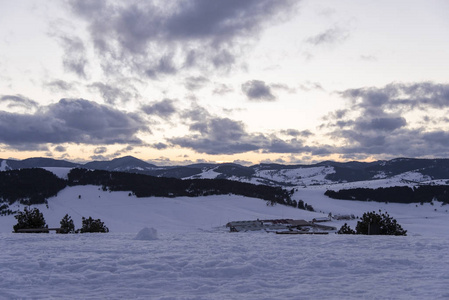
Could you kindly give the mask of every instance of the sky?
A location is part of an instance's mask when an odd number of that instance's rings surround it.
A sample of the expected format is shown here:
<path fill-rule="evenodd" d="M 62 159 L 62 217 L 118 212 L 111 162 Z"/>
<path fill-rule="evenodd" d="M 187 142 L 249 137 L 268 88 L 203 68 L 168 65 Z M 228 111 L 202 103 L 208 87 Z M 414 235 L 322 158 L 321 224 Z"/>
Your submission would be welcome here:
<path fill-rule="evenodd" d="M 449 157 L 449 17 L 449 2 L 444 0 L 359 1 L 355 0 L 189 0 L 183 1 L 31 0 L 14 1 L 0 0 L 0 110 L 0 158 L 48 157 L 73 161 L 107 160 L 128 155 L 160 165 L 172 165 L 202 162 L 232 162 L 248 165 L 260 163 L 304 164 L 327 160 L 344 161 L 369 161 L 402 157 Z"/>

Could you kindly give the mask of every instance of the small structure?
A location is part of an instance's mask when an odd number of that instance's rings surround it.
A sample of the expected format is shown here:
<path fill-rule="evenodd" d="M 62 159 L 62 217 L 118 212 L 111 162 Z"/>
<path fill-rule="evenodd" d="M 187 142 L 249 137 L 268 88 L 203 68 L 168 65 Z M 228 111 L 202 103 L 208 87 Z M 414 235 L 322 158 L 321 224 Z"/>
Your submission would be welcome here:
<path fill-rule="evenodd" d="M 326 222 L 331 221 L 331 218 L 327 217 L 320 217 L 322 218 L 317 217 L 319 218 L 314 218 L 312 221 L 312 223 Z"/>
<path fill-rule="evenodd" d="M 308 232 L 325 231 L 329 231 L 336 230 L 335 227 L 320 225 L 309 222 L 305 220 L 281 219 L 273 219 L 271 220 L 262 220 L 240 221 L 233 221 L 226 224 L 226 227 L 230 229 L 231 232 L 237 232 L 258 231 L 262 230 L 268 232 L 296 232 L 303 233 Z"/>
<path fill-rule="evenodd" d="M 332 218 L 336 220 L 348 220 L 355 219 L 355 217 L 352 213 L 351 215 L 347 214 L 336 214 L 338 215 L 333 215 Z"/>
<path fill-rule="evenodd" d="M 57 233 L 61 233 L 59 232 L 63 229 L 61 228 L 27 228 L 23 229 L 19 229 L 15 232 L 20 233 L 49 233 L 49 231 L 54 231 Z"/>

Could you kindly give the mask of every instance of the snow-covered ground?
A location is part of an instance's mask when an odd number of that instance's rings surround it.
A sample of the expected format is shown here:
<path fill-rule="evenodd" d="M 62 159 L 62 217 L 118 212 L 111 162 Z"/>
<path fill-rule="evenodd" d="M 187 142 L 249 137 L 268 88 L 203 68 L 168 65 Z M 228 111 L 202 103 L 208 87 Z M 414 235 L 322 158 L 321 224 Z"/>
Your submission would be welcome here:
<path fill-rule="evenodd" d="M 76 228 L 81 227 L 81 216 L 100 218 L 111 231 L 107 234 L 58 235 L 54 234 L 15 234 L 10 232 L 16 221 L 13 216 L 0 217 L 0 299 L 124 299 L 374 299 L 449 299 L 449 261 L 446 256 L 449 245 L 449 214 L 440 203 L 418 205 L 334 200 L 322 195 L 327 188 L 342 188 L 342 185 L 299 187 L 292 198 L 311 204 L 319 212 L 310 212 L 280 205 L 268 206 L 262 200 L 230 195 L 193 198 L 137 198 L 126 192 L 105 192 L 95 186 L 79 186 L 66 188 L 55 197 L 48 200 L 48 208 L 44 205 L 38 206 L 50 227 L 58 227 L 61 219 L 67 213 L 74 219 Z M 408 232 L 407 237 L 323 235 L 279 235 L 264 232 L 230 233 L 224 226 L 228 221 L 280 218 L 307 219 L 325 216 L 330 212 L 334 214 L 354 214 L 360 216 L 365 211 L 387 210 Z M 354 228 L 356 220 L 324 223 L 338 228 L 346 221 Z"/>
<path fill-rule="evenodd" d="M 112 232 L 127 233 L 136 233 L 145 226 L 155 228 L 162 232 L 180 232 L 213 231 L 219 228 L 224 229 L 224 225 L 230 221 L 280 218 L 311 219 L 322 214 L 309 212 L 280 205 L 273 206 L 267 206 L 264 200 L 232 195 L 214 196 L 191 198 L 187 197 L 171 198 L 160 198 L 156 197 L 144 198 L 137 198 L 133 196 L 129 196 L 129 192 L 106 192 L 96 186 L 76 186 L 64 189 L 55 197 L 48 199 L 48 208 L 44 205 L 37 206 L 43 214 L 49 227 L 59 227 L 59 223 L 65 214 L 69 214 L 74 221 L 76 229 L 81 227 L 81 218 L 90 216 L 95 219 L 100 218 Z M 17 223 L 13 216 L 0 217 L 0 232 L 11 232 L 13 225 Z M 22 210 L 18 204 L 10 206 L 14 210 Z"/>
<path fill-rule="evenodd" d="M 322 184 L 330 182 L 330 181 L 325 179 L 326 175 L 336 173 L 333 167 L 320 166 L 320 167 L 299 168 L 293 169 L 269 170 L 258 170 L 255 175 L 255 176 L 272 180 L 277 182 L 281 182 L 298 185 L 307 185 L 319 183 Z"/>
<path fill-rule="evenodd" d="M 134 240 L 135 235 L 114 233 L 104 234 L 65 235 L 47 234 L 0 234 L 0 298 L 7 299 L 258 299 L 449 299 L 449 262 L 446 255 L 449 244 L 448 239 L 425 237 L 345 236 L 338 235 L 320 236 L 290 236 L 261 233 L 189 232 L 185 233 L 161 233 L 157 240 Z"/>
<path fill-rule="evenodd" d="M 47 170 L 48 171 L 53 173 L 60 178 L 64 179 L 68 179 L 68 174 L 72 169 L 73 168 L 55 167 L 44 167 L 43 169 Z"/>

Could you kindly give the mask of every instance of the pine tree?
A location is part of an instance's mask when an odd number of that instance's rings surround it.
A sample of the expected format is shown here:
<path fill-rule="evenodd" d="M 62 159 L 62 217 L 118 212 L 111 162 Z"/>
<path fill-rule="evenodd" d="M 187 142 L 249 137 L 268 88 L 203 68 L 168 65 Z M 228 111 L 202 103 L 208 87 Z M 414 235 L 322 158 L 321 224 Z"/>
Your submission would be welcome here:
<path fill-rule="evenodd" d="M 92 216 L 87 219 L 83 217 L 82 218 L 82 227 L 79 231 L 82 233 L 89 233 L 98 232 L 105 233 L 109 232 L 109 230 L 100 219 L 92 219 Z"/>
<path fill-rule="evenodd" d="M 352 229 L 350 227 L 346 222 L 339 230 L 337 233 L 338 234 L 356 234 L 356 232 Z"/>
<path fill-rule="evenodd" d="M 388 212 L 382 213 L 379 209 L 379 213 L 374 212 L 370 212 L 364 213 L 360 221 L 357 222 L 356 231 L 357 234 L 375 234 L 370 228 L 376 228 L 378 232 L 376 234 L 383 235 L 406 235 L 406 231 L 398 224 L 396 220 L 389 216 Z"/>
<path fill-rule="evenodd" d="M 33 229 L 48 228 L 48 226 L 45 221 L 43 214 L 36 208 L 30 210 L 26 207 L 25 207 L 23 212 L 19 212 L 15 217 L 18 221 L 18 223 L 17 224 L 13 226 L 14 232 L 18 232 L 20 228 L 21 229 Z"/>
<path fill-rule="evenodd" d="M 75 233 L 75 228 L 74 223 L 70 216 L 67 213 L 60 222 L 60 227 L 61 229 L 59 233 L 65 234 L 70 233 Z"/>

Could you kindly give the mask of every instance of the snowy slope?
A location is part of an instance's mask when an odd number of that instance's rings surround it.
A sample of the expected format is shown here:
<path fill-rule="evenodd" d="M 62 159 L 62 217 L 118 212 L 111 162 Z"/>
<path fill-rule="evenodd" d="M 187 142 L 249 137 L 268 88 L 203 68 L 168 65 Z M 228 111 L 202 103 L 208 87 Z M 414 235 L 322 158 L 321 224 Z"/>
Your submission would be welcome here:
<path fill-rule="evenodd" d="M 316 212 L 310 212 L 282 205 L 268 206 L 263 200 L 231 195 L 226 195 L 191 198 L 187 197 L 171 198 L 138 198 L 130 196 L 128 192 L 106 192 L 95 186 L 82 186 L 68 187 L 61 191 L 58 196 L 48 199 L 48 208 L 44 205 L 38 205 L 50 227 L 58 227 L 63 216 L 68 213 L 74 221 L 77 228 L 81 227 L 81 217 L 101 218 L 112 232 L 127 233 L 136 233 L 144 227 L 153 227 L 162 232 L 193 232 L 225 230 L 224 225 L 230 221 L 263 219 L 286 218 L 312 220 L 313 218 L 326 217 L 329 213 L 360 216 L 366 211 L 386 211 L 393 217 L 407 230 L 409 235 L 440 236 L 448 235 L 445 228 L 449 228 L 449 208 L 438 203 L 424 205 L 351 201 L 331 199 L 324 195 L 327 188 L 335 189 L 355 187 L 357 183 L 347 183 L 335 185 L 298 187 L 292 198 L 296 200 L 301 200 L 313 206 Z M 10 232 L 16 221 L 13 216 L 0 217 L 0 232 Z M 326 224 L 339 228 L 346 222 L 354 229 L 357 220 L 349 221 L 334 221 Z M 363 182 L 365 187 L 374 187 L 378 184 L 387 185 L 383 179 L 370 182 Z M 15 210 L 22 210 L 21 205 L 15 204 L 10 207 Z M 400 181 L 388 183 L 396 186 Z M 357 185 L 362 187 L 362 182 Z"/>
<path fill-rule="evenodd" d="M 337 235 L 321 236 L 289 236 L 261 233 L 221 233 L 196 232 L 190 233 L 160 233 L 157 240 L 146 241 L 134 240 L 135 234 L 93 234 L 73 235 L 0 233 L 0 299 L 7 299 L 212 299 L 261 300 L 288 299 L 448 299 L 449 263 L 445 255 L 449 245 L 448 239 L 425 237 L 346 236 Z"/>
<path fill-rule="evenodd" d="M 67 212 L 75 222 L 75 228 L 81 227 L 81 216 L 87 217 L 100 218 L 112 232 L 135 233 L 146 226 L 153 227 L 165 232 L 186 232 L 212 230 L 217 227 L 223 226 L 229 221 L 279 218 L 312 219 L 321 214 L 308 212 L 280 205 L 273 206 L 267 206 L 264 200 L 231 195 L 213 196 L 193 198 L 186 197 L 172 198 L 137 198 L 133 196 L 128 196 L 129 192 L 106 192 L 95 186 L 76 186 L 66 188 L 55 197 L 48 199 L 48 208 L 44 205 L 37 206 L 43 213 L 48 225 L 52 227 L 58 227 L 61 219 Z M 16 221 L 13 216 L 0 217 L 0 232 L 10 232 Z M 20 209 L 19 204 L 11 205 L 11 209 Z"/>
<path fill-rule="evenodd" d="M 6 160 L 2 160 L 0 164 L 0 171 L 4 171 L 8 170 L 9 167 Z"/>
<path fill-rule="evenodd" d="M 53 173 L 60 178 L 64 179 L 68 179 L 68 174 L 72 169 L 73 168 L 59 167 L 46 167 L 42 169 L 44 169 L 48 171 Z"/>
<path fill-rule="evenodd" d="M 60 219 L 68 212 L 79 229 L 82 216 L 100 217 L 111 230 L 109 234 L 86 234 L 68 235 L 46 234 L 11 234 L 15 219 L 11 216 L 0 217 L 0 299 L 239 299 L 449 299 L 448 282 L 449 261 L 444 257 L 449 245 L 447 232 L 449 216 L 438 204 L 420 206 L 336 200 L 327 198 L 323 193 L 327 186 L 299 187 L 293 198 L 302 199 L 324 213 L 314 213 L 280 205 L 268 206 L 262 200 L 229 195 L 192 198 L 136 198 L 125 192 L 105 192 L 95 186 L 77 186 L 64 189 L 58 196 L 48 200 L 48 206 L 38 205 L 50 227 L 58 226 Z M 358 213 L 385 208 L 409 233 L 407 237 L 330 235 L 322 236 L 288 236 L 262 232 L 230 233 L 224 226 L 228 221 L 271 218 L 311 219 L 329 213 Z M 155 228 L 158 239 L 136 241 L 136 233 L 145 227 Z M 345 221 L 333 221 L 330 225 L 341 226 Z M 364 182 L 372 187 L 381 181 Z"/>
<path fill-rule="evenodd" d="M 281 182 L 289 184 L 297 185 L 301 185 L 322 184 L 331 183 L 330 181 L 325 179 L 325 175 L 332 174 L 335 172 L 333 167 L 320 166 L 320 167 L 299 168 L 293 169 L 269 170 L 260 170 L 256 171 L 256 176 L 263 178 L 269 179 L 277 182 Z"/>

